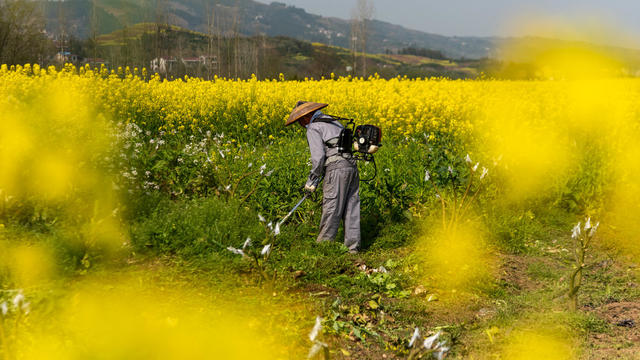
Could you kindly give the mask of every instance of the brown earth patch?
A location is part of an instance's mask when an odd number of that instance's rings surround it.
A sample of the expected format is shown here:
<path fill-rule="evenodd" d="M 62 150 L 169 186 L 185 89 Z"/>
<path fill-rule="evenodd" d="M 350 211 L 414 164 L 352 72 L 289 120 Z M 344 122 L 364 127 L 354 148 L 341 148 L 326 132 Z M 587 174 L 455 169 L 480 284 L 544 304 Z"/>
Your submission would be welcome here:
<path fill-rule="evenodd" d="M 535 258 L 506 254 L 501 256 L 501 263 L 499 269 L 499 277 L 500 281 L 507 285 L 515 292 L 526 291 L 534 291 L 540 289 L 542 286 L 542 282 L 532 279 L 529 274 L 529 268 L 532 264 L 541 263 L 550 268 L 554 268 L 557 267 L 548 260 L 550 259 L 540 258 Z"/>
<path fill-rule="evenodd" d="M 425 57 L 418 56 L 414 55 L 406 55 L 396 54 L 394 55 L 387 55 L 390 59 L 401 62 L 406 64 L 415 65 L 420 65 L 420 64 L 433 62 L 437 63 L 441 63 L 443 65 L 452 66 L 456 65 L 451 62 L 444 60 L 435 60 Z"/>
<path fill-rule="evenodd" d="M 613 302 L 602 306 L 594 310 L 595 314 L 607 322 L 611 327 L 610 333 L 601 333 L 591 334 L 589 341 L 593 350 L 588 358 L 593 360 L 598 359 L 640 359 L 640 302 Z"/>

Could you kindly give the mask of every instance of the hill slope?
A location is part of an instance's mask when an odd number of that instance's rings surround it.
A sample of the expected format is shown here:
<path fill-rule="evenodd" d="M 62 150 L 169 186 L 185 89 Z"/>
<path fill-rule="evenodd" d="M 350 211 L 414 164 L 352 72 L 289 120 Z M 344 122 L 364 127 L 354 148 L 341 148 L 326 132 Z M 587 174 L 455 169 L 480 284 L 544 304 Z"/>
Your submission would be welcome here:
<path fill-rule="evenodd" d="M 251 0 L 219 0 L 212 4 L 206 4 L 202 1 L 194 0 L 148 0 L 144 1 L 122 0 L 95 0 L 95 10 L 90 0 L 70 0 L 62 2 L 42 2 L 47 20 L 47 31 L 57 33 L 63 27 L 69 32 L 79 37 L 88 37 L 93 26 L 99 34 L 106 34 L 127 26 L 142 22 L 166 22 L 192 30 L 207 33 L 209 29 L 207 19 L 207 13 L 214 19 L 214 30 L 227 35 L 235 30 L 244 35 L 253 35 L 263 33 L 269 36 L 286 36 L 308 41 L 349 48 L 349 42 L 351 25 L 348 20 L 309 14 L 303 9 L 276 2 L 265 4 Z M 491 38 L 459 37 L 449 37 L 421 32 L 374 19 L 370 25 L 369 40 L 366 47 L 369 52 L 379 53 L 411 46 L 439 50 L 449 57 L 456 58 L 479 58 L 489 56 L 497 44 L 497 39 Z"/>

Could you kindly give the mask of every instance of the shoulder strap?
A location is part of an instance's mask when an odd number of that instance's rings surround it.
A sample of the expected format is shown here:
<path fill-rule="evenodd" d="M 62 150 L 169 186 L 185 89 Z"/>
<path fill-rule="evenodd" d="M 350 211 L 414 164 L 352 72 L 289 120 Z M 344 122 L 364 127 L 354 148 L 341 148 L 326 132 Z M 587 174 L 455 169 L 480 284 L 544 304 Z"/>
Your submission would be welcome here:
<path fill-rule="evenodd" d="M 338 120 L 331 116 L 327 115 L 323 115 L 312 121 L 315 122 L 321 122 L 330 124 L 338 127 L 343 128 L 344 126 L 338 122 Z"/>

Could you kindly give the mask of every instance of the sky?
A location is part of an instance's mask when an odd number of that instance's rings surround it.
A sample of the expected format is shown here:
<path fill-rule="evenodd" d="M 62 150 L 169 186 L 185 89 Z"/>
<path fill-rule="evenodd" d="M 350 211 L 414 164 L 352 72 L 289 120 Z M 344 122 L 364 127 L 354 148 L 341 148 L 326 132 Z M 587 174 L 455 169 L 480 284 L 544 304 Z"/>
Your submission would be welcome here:
<path fill-rule="evenodd" d="M 541 0 L 528 1 L 518 0 L 373 0 L 375 8 L 374 18 L 422 31 L 451 36 L 511 36 L 536 35 L 595 40 L 599 37 L 614 37 L 618 43 L 640 43 L 640 0 Z M 357 0 L 277 0 L 281 2 L 303 8 L 314 14 L 344 18 L 349 18 Z M 258 0 L 267 3 L 271 0 Z"/>

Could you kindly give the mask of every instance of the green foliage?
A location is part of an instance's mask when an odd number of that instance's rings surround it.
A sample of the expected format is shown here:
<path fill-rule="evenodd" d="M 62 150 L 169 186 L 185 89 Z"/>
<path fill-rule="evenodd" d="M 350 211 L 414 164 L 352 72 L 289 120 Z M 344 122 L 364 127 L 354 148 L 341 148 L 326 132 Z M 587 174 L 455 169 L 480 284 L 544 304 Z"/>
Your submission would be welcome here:
<path fill-rule="evenodd" d="M 485 214 L 486 221 L 489 227 L 491 235 L 493 234 L 495 242 L 503 249 L 512 253 L 521 253 L 526 251 L 528 242 L 531 242 L 534 237 L 539 234 L 536 232 L 542 229 L 537 223 L 536 215 L 530 210 L 523 211 L 522 209 L 509 206 L 495 206 L 490 214 Z"/>
<path fill-rule="evenodd" d="M 581 156 L 576 172 L 568 180 L 561 190 L 561 204 L 569 211 L 574 214 L 587 214 L 596 215 L 602 210 L 607 193 L 611 190 L 611 177 L 613 172 L 609 160 L 611 155 L 606 153 L 605 146 L 601 144 L 602 139 L 587 139 L 591 140 L 578 152 Z"/>
<path fill-rule="evenodd" d="M 214 197 L 203 199 L 173 201 L 165 200 L 160 202 L 147 218 L 132 226 L 132 244 L 138 249 L 149 248 L 159 252 L 188 256 L 205 257 L 212 252 L 226 252 L 227 246 L 241 247 L 248 236 L 258 242 L 264 237 L 264 231 L 259 224 L 254 212 L 244 207 L 237 201 L 233 200 L 228 201 Z"/>
<path fill-rule="evenodd" d="M 611 325 L 605 320 L 593 314 L 583 314 L 577 313 L 577 315 L 575 316 L 573 325 L 578 328 L 589 333 L 611 333 Z"/>
<path fill-rule="evenodd" d="M 375 272 L 370 274 L 362 273 L 357 276 L 355 280 L 363 281 L 367 288 L 373 292 L 383 294 L 391 298 L 401 298 L 408 297 L 412 292 L 408 290 L 403 290 L 397 278 L 393 277 L 387 270 Z"/>
<path fill-rule="evenodd" d="M 368 337 L 373 337 L 379 340 L 380 336 L 374 329 L 375 325 L 383 319 L 380 318 L 381 302 L 381 297 L 378 295 L 371 298 L 364 306 L 356 305 L 345 305 L 339 297 L 332 303 L 327 321 L 327 325 L 329 333 L 349 336 L 362 342 L 366 342 Z"/>

